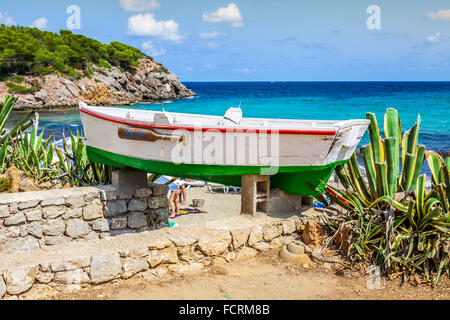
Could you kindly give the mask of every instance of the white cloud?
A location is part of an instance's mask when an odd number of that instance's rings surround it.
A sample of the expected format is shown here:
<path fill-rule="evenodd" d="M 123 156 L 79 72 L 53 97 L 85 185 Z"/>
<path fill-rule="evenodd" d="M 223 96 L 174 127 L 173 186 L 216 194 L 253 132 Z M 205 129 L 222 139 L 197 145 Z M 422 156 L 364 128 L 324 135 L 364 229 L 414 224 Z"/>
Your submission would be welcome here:
<path fill-rule="evenodd" d="M 46 29 L 47 27 L 48 19 L 44 17 L 42 17 L 35 20 L 34 21 L 30 26 L 30 27 L 34 27 L 40 29 Z"/>
<path fill-rule="evenodd" d="M 206 69 L 211 70 L 215 70 L 216 66 L 215 68 L 215 65 L 209 64 L 210 63 L 206 64 L 205 65 Z"/>
<path fill-rule="evenodd" d="M 160 7 L 160 3 L 156 0 L 120 0 L 120 5 L 125 11 L 138 12 L 156 9 Z"/>
<path fill-rule="evenodd" d="M 427 41 L 431 43 L 436 43 L 440 42 L 441 38 L 441 36 L 440 32 L 436 32 L 438 33 L 431 35 L 427 37 Z"/>
<path fill-rule="evenodd" d="M 440 10 L 436 12 L 430 12 L 426 14 L 426 18 L 432 20 L 450 20 L 450 9 L 443 9 L 445 10 Z"/>
<path fill-rule="evenodd" d="M 0 24 L 10 25 L 14 25 L 15 23 L 14 18 L 10 16 L 9 16 L 7 12 L 3 12 L 3 14 L 0 10 Z"/>
<path fill-rule="evenodd" d="M 170 40 L 177 42 L 183 39 L 179 33 L 178 27 L 179 27 L 178 23 L 173 20 L 157 21 L 152 13 L 148 13 L 146 14 L 139 14 L 129 17 L 128 22 L 128 33 L 132 35 L 143 36 L 152 36 L 160 38 L 164 40 Z"/>
<path fill-rule="evenodd" d="M 202 18 L 204 21 L 214 23 L 229 22 L 232 27 L 243 27 L 244 23 L 242 15 L 239 9 L 235 3 L 231 3 L 226 7 L 222 7 L 213 12 L 207 12 L 203 13 Z"/>
<path fill-rule="evenodd" d="M 185 68 L 184 71 L 191 72 L 195 70 L 193 67 L 189 67 L 189 66 Z"/>
<path fill-rule="evenodd" d="M 157 48 L 152 41 L 147 41 L 142 44 L 143 49 L 147 52 L 146 53 L 153 57 L 157 57 L 166 54 L 166 50 L 163 48 Z"/>
<path fill-rule="evenodd" d="M 214 32 L 206 33 L 208 32 L 200 33 L 199 36 L 200 38 L 205 39 L 217 39 L 221 37 L 221 34 L 216 31 L 212 31 Z"/>

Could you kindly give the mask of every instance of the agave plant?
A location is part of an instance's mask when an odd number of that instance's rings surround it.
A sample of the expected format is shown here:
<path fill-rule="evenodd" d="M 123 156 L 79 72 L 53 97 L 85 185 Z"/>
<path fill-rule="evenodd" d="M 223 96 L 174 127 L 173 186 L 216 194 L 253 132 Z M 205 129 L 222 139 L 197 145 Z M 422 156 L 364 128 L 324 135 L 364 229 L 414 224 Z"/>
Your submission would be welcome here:
<path fill-rule="evenodd" d="M 33 116 L 33 112 L 31 112 L 26 115 L 9 130 L 9 131 L 5 129 L 6 124 L 12 111 L 17 99 L 11 96 L 6 96 L 0 108 L 0 171 L 3 171 L 6 167 L 7 163 L 8 143 L 16 138 L 19 132 L 26 130 L 32 123 L 31 117 Z"/>
<path fill-rule="evenodd" d="M 390 108 L 386 110 L 384 125 L 384 140 L 380 134 L 378 124 L 374 113 L 368 113 L 366 117 L 371 120 L 369 127 L 370 144 L 361 147 L 360 152 L 364 165 L 367 183 L 364 178 L 358 163 L 358 156 L 354 153 L 348 163 L 337 167 L 336 173 L 344 187 L 348 190 L 352 189 L 349 193 L 352 199 L 352 204 L 381 209 L 387 205 L 394 205 L 405 210 L 399 202 L 394 199 L 396 194 L 400 192 L 406 192 L 414 190 L 422 167 L 425 155 L 425 146 L 418 144 L 419 129 L 421 120 L 419 115 L 416 124 L 402 136 L 400 118 L 396 109 Z M 329 187 L 333 191 L 339 193 L 339 190 Z M 400 158 L 402 166 L 400 174 Z"/>
<path fill-rule="evenodd" d="M 424 146 L 418 144 L 420 117 L 415 125 L 402 136 L 400 119 L 396 109 L 387 109 L 384 120 L 384 140 L 381 137 L 375 116 L 369 112 L 366 117 L 372 121 L 369 127 L 370 144 L 362 147 L 360 151 L 363 160 L 366 176 L 365 180 L 357 162 L 358 156 L 354 154 L 348 163 L 337 168 L 336 172 L 345 190 L 341 190 L 331 186 L 326 186 L 324 194 L 344 210 L 344 223 L 329 222 L 330 226 L 338 232 L 342 232 L 344 226 L 351 229 L 352 237 L 348 252 L 351 258 L 357 260 L 371 260 L 388 272 L 402 272 L 405 276 L 417 272 L 423 273 L 428 281 L 434 272 L 434 284 L 436 284 L 443 270 L 449 273 L 448 247 L 450 242 L 449 231 L 450 226 L 448 201 L 450 189 L 449 176 L 449 158 L 445 161 L 435 152 L 426 152 Z M 426 175 L 420 175 L 425 155 L 433 175 L 433 189 L 428 193 L 425 187 Z"/>
<path fill-rule="evenodd" d="M 42 131 L 38 137 L 35 126 L 31 126 L 31 133 L 26 132 L 24 133 L 19 129 L 19 134 L 15 140 L 11 143 L 12 151 L 10 157 L 13 164 L 22 171 L 30 178 L 34 180 L 38 184 L 45 181 L 53 180 L 56 174 L 55 170 L 52 166 L 53 162 L 53 150 L 54 146 L 51 143 L 52 136 L 50 136 L 45 140 L 43 140 L 44 131 Z"/>
<path fill-rule="evenodd" d="M 112 167 L 94 163 L 89 160 L 87 153 L 87 148 L 81 135 L 77 131 L 76 136 L 69 130 L 70 140 L 70 151 L 65 136 L 63 136 L 63 149 L 55 148 L 56 154 L 59 159 L 57 166 L 60 176 L 72 185 L 89 185 L 101 183 L 109 183 L 111 180 Z"/>

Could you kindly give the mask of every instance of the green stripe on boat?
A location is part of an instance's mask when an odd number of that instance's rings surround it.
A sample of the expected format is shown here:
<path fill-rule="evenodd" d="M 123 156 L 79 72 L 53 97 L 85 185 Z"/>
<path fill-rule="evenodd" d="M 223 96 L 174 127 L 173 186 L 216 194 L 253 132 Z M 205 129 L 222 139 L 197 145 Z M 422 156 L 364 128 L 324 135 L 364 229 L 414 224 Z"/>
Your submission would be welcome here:
<path fill-rule="evenodd" d="M 140 159 L 113 153 L 89 146 L 87 146 L 88 158 L 93 162 L 120 168 L 127 166 L 140 170 L 151 173 L 219 183 L 232 186 L 241 186 L 241 176 L 251 174 L 264 174 L 264 170 L 270 167 L 255 166 L 219 165 L 191 164 L 178 164 L 167 162 Z M 278 168 L 278 173 L 271 176 L 271 187 L 278 187 L 288 194 L 304 196 L 318 196 L 311 186 L 323 190 L 331 175 L 336 166 L 346 163 L 347 160 L 332 163 L 324 166 L 284 166 Z"/>

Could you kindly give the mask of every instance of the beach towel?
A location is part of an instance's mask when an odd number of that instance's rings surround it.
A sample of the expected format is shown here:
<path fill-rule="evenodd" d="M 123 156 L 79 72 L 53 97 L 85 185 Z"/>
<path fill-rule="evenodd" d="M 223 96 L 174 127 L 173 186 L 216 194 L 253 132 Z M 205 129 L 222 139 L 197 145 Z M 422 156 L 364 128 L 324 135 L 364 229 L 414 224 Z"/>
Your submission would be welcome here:
<path fill-rule="evenodd" d="M 326 205 L 322 202 L 318 200 L 315 197 L 313 200 L 313 207 L 316 208 L 326 208 Z"/>
<path fill-rule="evenodd" d="M 184 215 L 193 214 L 205 214 L 208 212 L 195 208 L 184 208 L 179 210 L 179 214 L 175 215 L 175 217 Z"/>

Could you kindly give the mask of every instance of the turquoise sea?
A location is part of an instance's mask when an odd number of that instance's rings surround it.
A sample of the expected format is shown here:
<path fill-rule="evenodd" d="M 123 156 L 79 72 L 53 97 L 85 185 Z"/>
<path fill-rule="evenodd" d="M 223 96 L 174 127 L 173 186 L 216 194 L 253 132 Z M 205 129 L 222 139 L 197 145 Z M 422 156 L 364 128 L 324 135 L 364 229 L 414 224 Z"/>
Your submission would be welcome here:
<path fill-rule="evenodd" d="M 403 130 L 411 128 L 420 114 L 422 119 L 419 143 L 423 144 L 429 149 L 450 153 L 450 82 L 185 82 L 184 84 L 199 95 L 193 98 L 164 101 L 165 111 L 218 115 L 223 115 L 228 107 L 236 107 L 241 105 L 245 117 L 291 118 L 296 119 L 342 119 L 365 118 L 366 112 L 374 112 L 377 116 L 381 130 L 385 108 L 392 107 L 399 111 Z M 57 140 L 70 129 L 74 130 L 81 129 L 79 114 L 77 109 L 61 111 L 40 111 L 40 129 L 45 129 L 45 135 L 53 134 Z M 150 104 L 146 103 L 132 106 L 132 108 L 162 110 L 161 103 Z M 367 133 L 361 143 L 368 143 Z"/>

